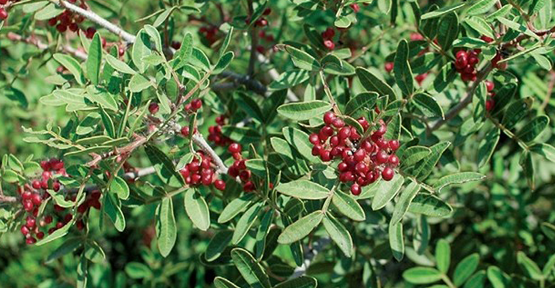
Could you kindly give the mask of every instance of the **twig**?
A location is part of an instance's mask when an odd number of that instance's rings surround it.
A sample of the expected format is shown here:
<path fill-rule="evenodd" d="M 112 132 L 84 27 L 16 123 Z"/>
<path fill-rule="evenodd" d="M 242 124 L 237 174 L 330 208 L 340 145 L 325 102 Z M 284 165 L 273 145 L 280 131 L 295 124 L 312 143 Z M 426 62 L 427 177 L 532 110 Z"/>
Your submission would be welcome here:
<path fill-rule="evenodd" d="M 18 201 L 19 200 L 15 197 L 11 196 L 0 195 L 0 203 L 14 203 Z"/>
<path fill-rule="evenodd" d="M 328 237 L 324 237 L 317 240 L 312 243 L 312 248 L 305 247 L 304 260 L 303 264 L 295 269 L 293 273 L 288 279 L 294 279 L 305 275 L 310 266 L 315 259 L 318 254 L 331 243 L 331 239 Z"/>
<path fill-rule="evenodd" d="M 233 80 L 233 86 L 230 86 L 229 83 L 220 83 L 212 85 L 212 89 L 214 90 L 231 89 L 235 88 L 240 85 L 245 85 L 246 88 L 258 94 L 263 95 L 267 92 L 267 88 L 261 83 L 255 79 L 248 75 L 243 75 L 239 74 L 229 71 L 225 71 L 220 74 L 222 78 L 228 78 Z"/>
<path fill-rule="evenodd" d="M 116 25 L 108 21 L 102 17 L 92 11 L 84 9 L 80 7 L 70 3 L 64 0 L 59 0 L 58 3 L 61 6 L 90 20 L 95 23 L 103 27 L 109 31 L 119 36 L 128 43 L 134 43 L 137 38 L 133 35 L 132 35 Z"/>
<path fill-rule="evenodd" d="M 443 125 L 448 122 L 456 116 L 465 108 L 472 102 L 473 96 L 480 83 L 482 82 L 493 68 L 491 64 L 488 64 L 483 70 L 479 72 L 476 81 L 475 80 L 465 97 L 461 102 L 454 107 L 446 114 L 444 119 L 438 121 L 430 128 L 430 132 L 434 131 L 438 129 Z"/>
<path fill-rule="evenodd" d="M 194 135 L 193 133 L 192 139 L 197 146 L 203 151 L 211 157 L 213 162 L 215 163 L 218 168 L 217 172 L 223 174 L 227 174 L 228 168 L 223 162 L 221 158 L 219 156 L 206 141 L 203 136 L 199 133 L 195 133 Z"/>
<path fill-rule="evenodd" d="M 256 24 L 252 22 L 252 16 L 254 12 L 253 4 L 253 0 L 248 0 L 248 16 L 251 22 L 251 29 L 250 27 L 249 32 L 251 40 L 251 45 L 249 62 L 248 66 L 247 75 L 252 77 L 254 75 L 255 71 L 255 64 L 257 59 L 257 55 L 258 37 L 257 33 Z"/>
<path fill-rule="evenodd" d="M 37 38 L 33 36 L 26 38 L 12 32 L 6 34 L 8 40 L 16 42 L 20 42 L 32 45 L 36 47 L 40 50 L 45 50 L 50 49 L 48 45 L 43 43 Z M 87 60 L 87 55 L 84 51 L 77 50 L 69 46 L 61 46 L 61 50 L 83 60 Z"/>
<path fill-rule="evenodd" d="M 274 68 L 271 69 L 267 71 L 267 72 L 272 80 L 276 80 L 280 78 L 280 73 Z M 288 88 L 287 95 L 287 99 L 292 102 L 297 102 L 299 101 L 299 97 L 289 89 Z M 261 54 L 257 54 L 258 60 L 260 63 L 264 63 L 268 62 L 268 60 L 265 56 Z"/>

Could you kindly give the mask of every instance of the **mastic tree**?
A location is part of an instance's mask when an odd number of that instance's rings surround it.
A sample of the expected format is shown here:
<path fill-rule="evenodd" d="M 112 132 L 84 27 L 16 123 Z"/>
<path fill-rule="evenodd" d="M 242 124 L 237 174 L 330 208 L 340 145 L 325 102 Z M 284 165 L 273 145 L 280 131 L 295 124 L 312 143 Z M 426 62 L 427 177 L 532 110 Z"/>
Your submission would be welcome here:
<path fill-rule="evenodd" d="M 555 287 L 555 137 L 553 130 L 555 73 L 553 69 L 555 28 L 552 0 L 403 1 L 307 0 L 168 0 L 164 1 L 70 0 L 0 0 L 0 282 L 2 287 L 436 287 Z"/>

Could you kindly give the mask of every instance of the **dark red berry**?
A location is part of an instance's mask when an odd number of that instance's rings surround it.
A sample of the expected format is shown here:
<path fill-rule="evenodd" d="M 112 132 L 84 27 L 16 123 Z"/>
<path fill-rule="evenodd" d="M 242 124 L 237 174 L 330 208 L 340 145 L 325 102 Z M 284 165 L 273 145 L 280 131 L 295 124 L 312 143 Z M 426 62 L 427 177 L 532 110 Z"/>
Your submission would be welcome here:
<path fill-rule="evenodd" d="M 333 122 L 336 118 L 335 114 L 331 111 L 329 111 L 324 114 L 324 118 L 323 119 L 325 124 L 328 125 L 332 125 Z"/>
<path fill-rule="evenodd" d="M 382 172 L 382 178 L 386 181 L 390 181 L 394 176 L 394 170 L 392 168 L 386 167 Z"/>
<path fill-rule="evenodd" d="M 26 243 L 29 245 L 32 245 L 36 243 L 36 239 L 34 237 L 30 237 L 26 239 Z"/>
<path fill-rule="evenodd" d="M 233 143 L 228 147 L 228 151 L 231 153 L 240 153 L 242 149 L 241 145 L 237 143 Z"/>
<path fill-rule="evenodd" d="M 155 102 L 151 103 L 150 102 L 148 109 L 150 113 L 154 115 L 155 114 L 159 111 L 159 107 L 158 103 L 153 103 Z"/>
<path fill-rule="evenodd" d="M 220 179 L 219 179 L 214 182 L 214 187 L 219 190 L 222 191 L 224 191 L 226 187 L 226 185 L 225 181 L 224 181 Z"/>
<path fill-rule="evenodd" d="M 352 184 L 350 190 L 352 194 L 356 196 L 360 195 L 361 191 L 361 189 L 360 185 L 355 183 L 356 184 Z"/>
<path fill-rule="evenodd" d="M 8 18 L 8 14 L 6 10 L 4 8 L 0 8 L 0 20 L 4 20 Z"/>
<path fill-rule="evenodd" d="M 28 235 L 30 231 L 28 227 L 24 225 L 22 225 L 20 230 L 21 232 L 24 236 Z"/>
<path fill-rule="evenodd" d="M 202 100 L 200 99 L 195 99 L 191 101 L 191 108 L 195 111 L 199 110 L 202 106 Z"/>

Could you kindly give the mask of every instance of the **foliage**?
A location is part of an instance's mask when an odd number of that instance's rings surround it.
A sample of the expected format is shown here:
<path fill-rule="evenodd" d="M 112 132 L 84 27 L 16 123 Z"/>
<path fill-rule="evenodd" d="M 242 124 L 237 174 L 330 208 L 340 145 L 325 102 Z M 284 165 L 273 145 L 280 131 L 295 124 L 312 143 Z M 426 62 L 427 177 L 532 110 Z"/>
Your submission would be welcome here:
<path fill-rule="evenodd" d="M 555 163 L 553 120 L 555 73 L 552 68 L 555 26 L 552 0 L 400 1 L 387 0 L 277 1 L 252 0 L 230 1 L 132 1 L 0 0 L 0 155 L 0 281 L 7 287 L 358 287 L 555 287 L 555 214 L 553 210 Z"/>

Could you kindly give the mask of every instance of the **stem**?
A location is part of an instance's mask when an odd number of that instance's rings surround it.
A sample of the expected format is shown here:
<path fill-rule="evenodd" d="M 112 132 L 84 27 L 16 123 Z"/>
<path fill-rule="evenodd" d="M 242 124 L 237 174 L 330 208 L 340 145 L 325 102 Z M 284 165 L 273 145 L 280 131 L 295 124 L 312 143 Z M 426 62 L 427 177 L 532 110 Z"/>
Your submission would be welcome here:
<path fill-rule="evenodd" d="M 465 108 L 471 103 L 472 103 L 472 99 L 475 92 L 479 85 L 487 76 L 492 70 L 493 68 L 491 64 L 489 64 L 479 72 L 476 81 L 475 80 L 465 97 L 461 102 L 454 107 L 446 114 L 444 119 L 437 121 L 430 129 L 430 133 L 438 129 L 443 125 L 448 122 L 456 116 Z"/>
<path fill-rule="evenodd" d="M 325 77 L 323 71 L 320 71 L 320 75 L 322 83 L 325 93 L 327 96 L 329 100 L 332 105 L 332 108 L 335 114 L 337 115 L 341 115 L 341 111 L 340 111 L 336 102 L 328 85 L 327 85 Z"/>
<path fill-rule="evenodd" d="M 248 0 L 248 16 L 251 22 L 249 32 L 251 40 L 251 48 L 248 68 L 247 73 L 248 76 L 253 76 L 255 71 L 255 65 L 257 58 L 257 51 L 256 49 L 258 45 L 258 39 L 257 30 L 255 26 L 252 22 L 252 16 L 254 12 L 253 4 L 253 0 Z"/>
<path fill-rule="evenodd" d="M 456 288 L 456 287 L 447 275 L 443 274 L 442 273 L 442 277 L 441 275 L 442 280 L 446 283 L 448 287 L 452 288 Z"/>
<path fill-rule="evenodd" d="M 113 33 L 121 37 L 125 41 L 129 44 L 134 43 L 136 39 L 136 37 L 130 34 L 121 28 L 115 25 L 93 12 L 94 11 L 87 10 L 63 0 L 57 0 L 57 4 L 55 0 L 49 0 L 56 4 L 82 16 L 103 27 Z"/>

